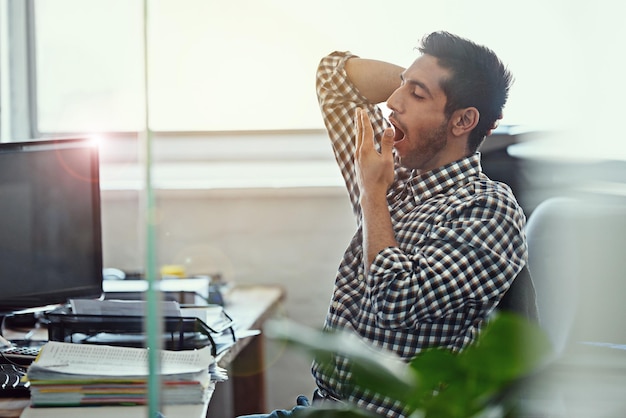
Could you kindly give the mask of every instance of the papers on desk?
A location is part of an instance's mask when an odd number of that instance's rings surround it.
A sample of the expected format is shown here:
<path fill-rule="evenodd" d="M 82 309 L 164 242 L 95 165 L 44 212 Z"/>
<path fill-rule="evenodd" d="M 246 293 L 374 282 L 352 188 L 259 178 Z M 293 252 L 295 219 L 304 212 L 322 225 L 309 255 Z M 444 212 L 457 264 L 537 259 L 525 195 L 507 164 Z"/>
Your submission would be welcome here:
<path fill-rule="evenodd" d="M 39 356 L 29 367 L 27 376 L 31 386 L 31 399 L 33 407 L 60 406 L 108 405 L 139 405 L 146 404 L 148 369 L 148 350 L 141 348 L 50 342 L 43 347 Z M 216 379 L 221 378 L 221 370 L 217 367 L 208 347 L 196 350 L 174 351 L 161 351 L 162 400 L 163 404 L 187 404 L 202 403 L 207 400 L 211 378 L 210 370 Z"/>

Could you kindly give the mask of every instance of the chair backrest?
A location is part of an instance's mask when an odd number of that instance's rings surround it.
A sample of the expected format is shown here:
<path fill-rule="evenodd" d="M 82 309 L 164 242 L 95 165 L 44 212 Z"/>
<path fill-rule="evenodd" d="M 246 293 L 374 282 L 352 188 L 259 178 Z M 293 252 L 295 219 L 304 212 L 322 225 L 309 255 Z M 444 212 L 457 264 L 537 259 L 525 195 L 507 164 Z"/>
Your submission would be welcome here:
<path fill-rule="evenodd" d="M 522 316 L 534 322 L 539 322 L 539 317 L 536 299 L 536 292 L 532 277 L 527 266 L 524 266 L 515 278 L 508 291 L 504 294 L 497 307 L 497 311 L 507 312 L 511 312 Z"/>
<path fill-rule="evenodd" d="M 555 197 L 546 200 L 538 205 L 528 219 L 526 230 L 529 252 L 528 264 L 522 269 L 496 308 L 500 311 L 507 311 L 519 314 L 539 324 L 547 333 L 557 355 L 564 351 L 574 320 L 578 295 L 577 281 L 578 269 L 574 247 L 577 243 L 572 224 L 578 221 L 574 215 L 576 208 L 576 201 L 568 198 Z"/>
<path fill-rule="evenodd" d="M 579 202 L 571 198 L 554 197 L 541 202 L 530 215 L 527 223 L 526 230 L 529 252 L 528 267 L 532 275 L 537 297 L 537 305 L 540 325 L 547 333 L 553 345 L 555 354 L 560 354 L 565 348 L 575 319 L 578 294 L 579 261 L 576 255 L 579 252 L 576 247 L 580 238 L 576 235 L 577 224 L 581 222 L 579 211 Z"/>

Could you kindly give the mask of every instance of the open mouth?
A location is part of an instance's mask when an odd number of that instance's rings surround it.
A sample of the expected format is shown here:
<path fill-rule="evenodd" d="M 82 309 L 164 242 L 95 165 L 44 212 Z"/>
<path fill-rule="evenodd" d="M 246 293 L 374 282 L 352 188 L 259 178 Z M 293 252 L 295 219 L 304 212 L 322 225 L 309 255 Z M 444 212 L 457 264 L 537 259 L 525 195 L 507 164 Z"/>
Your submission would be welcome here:
<path fill-rule="evenodd" d="M 394 143 L 397 143 L 405 139 L 405 134 L 403 130 L 399 127 L 397 123 L 392 120 L 390 120 L 390 122 L 394 130 Z"/>

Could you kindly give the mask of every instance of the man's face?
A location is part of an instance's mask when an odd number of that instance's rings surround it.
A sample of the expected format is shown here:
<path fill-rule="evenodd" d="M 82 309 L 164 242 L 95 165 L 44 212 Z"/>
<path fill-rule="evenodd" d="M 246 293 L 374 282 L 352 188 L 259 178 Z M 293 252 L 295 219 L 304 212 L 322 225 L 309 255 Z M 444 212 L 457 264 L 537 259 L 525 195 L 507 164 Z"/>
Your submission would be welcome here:
<path fill-rule="evenodd" d="M 395 129 L 394 147 L 402 165 L 408 168 L 423 171 L 428 171 L 450 162 L 447 152 L 449 126 L 444 111 L 446 103 L 446 97 L 440 86 L 440 80 L 444 79 L 449 76 L 449 71 L 439 66 L 435 57 L 428 55 L 423 55 L 402 73 L 402 85 L 388 98 L 387 105 L 392 112 L 389 119 Z"/>

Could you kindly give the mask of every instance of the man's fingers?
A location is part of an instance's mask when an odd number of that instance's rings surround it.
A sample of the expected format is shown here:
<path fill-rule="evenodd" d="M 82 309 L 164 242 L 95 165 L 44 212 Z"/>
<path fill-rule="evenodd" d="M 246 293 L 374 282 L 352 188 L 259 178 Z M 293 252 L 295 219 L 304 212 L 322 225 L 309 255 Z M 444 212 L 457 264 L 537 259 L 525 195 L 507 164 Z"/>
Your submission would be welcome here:
<path fill-rule="evenodd" d="M 362 130 L 361 113 L 361 109 L 357 108 L 355 112 L 355 120 L 356 134 L 355 143 L 356 147 L 356 151 L 359 152 L 362 144 Z"/>
<path fill-rule="evenodd" d="M 386 128 L 384 132 L 383 137 L 381 143 L 381 153 L 383 156 L 387 156 L 392 153 L 394 140 L 394 133 L 392 128 Z"/>
<path fill-rule="evenodd" d="M 361 118 L 362 140 L 364 145 L 368 139 L 371 145 L 373 148 L 374 142 L 373 128 L 370 120 L 366 110 L 361 108 Z"/>
<path fill-rule="evenodd" d="M 356 143 L 357 151 L 363 150 L 364 145 L 366 150 L 373 149 L 374 147 L 374 141 L 373 128 L 370 120 L 366 110 L 357 107 L 355 121 L 356 119 L 356 127 L 357 131 L 356 136 Z"/>

